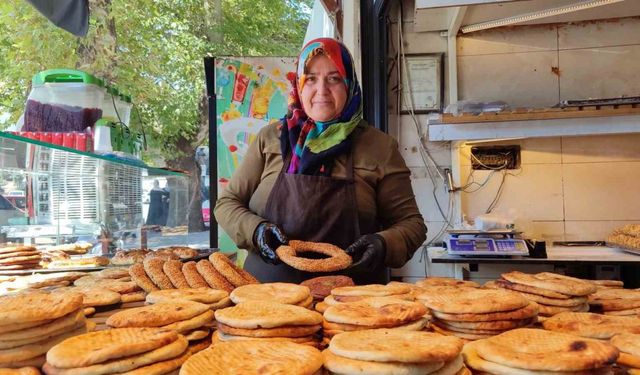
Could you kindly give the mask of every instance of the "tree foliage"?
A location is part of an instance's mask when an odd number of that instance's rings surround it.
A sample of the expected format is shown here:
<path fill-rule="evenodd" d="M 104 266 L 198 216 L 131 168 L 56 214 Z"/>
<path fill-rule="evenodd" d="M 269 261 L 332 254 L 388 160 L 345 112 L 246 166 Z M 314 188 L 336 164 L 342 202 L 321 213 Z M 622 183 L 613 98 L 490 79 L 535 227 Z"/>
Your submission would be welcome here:
<path fill-rule="evenodd" d="M 11 113 L 9 123 L 14 123 L 23 111 L 33 74 L 41 70 L 63 67 L 74 67 L 105 77 L 125 92 L 131 94 L 140 114 L 147 133 L 152 135 L 152 148 L 157 148 L 168 161 L 178 157 L 186 150 L 180 150 L 178 144 L 186 144 L 193 149 L 206 138 L 207 126 L 201 103 L 204 85 L 203 57 L 207 55 L 220 56 L 228 55 L 283 56 L 296 55 L 301 45 L 308 21 L 312 0 L 107 0 L 93 0 L 89 35 L 83 40 L 55 27 L 23 0 L 8 0 L 0 3 L 0 113 Z M 81 55 L 81 44 L 91 43 L 95 56 L 88 60 Z M 106 26 L 109 22 L 113 22 L 115 34 L 111 34 Z"/>

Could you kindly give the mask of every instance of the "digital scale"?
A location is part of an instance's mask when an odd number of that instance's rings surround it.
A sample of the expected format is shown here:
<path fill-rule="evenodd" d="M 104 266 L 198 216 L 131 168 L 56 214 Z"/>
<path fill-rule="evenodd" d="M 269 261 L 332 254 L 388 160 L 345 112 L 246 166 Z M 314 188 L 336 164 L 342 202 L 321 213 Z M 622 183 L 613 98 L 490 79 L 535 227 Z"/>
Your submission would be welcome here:
<path fill-rule="evenodd" d="M 529 251 L 526 242 L 520 238 L 515 238 L 522 233 L 511 229 L 507 230 L 491 230 L 487 231 L 469 230 L 448 230 L 449 237 L 446 241 L 448 255 L 477 256 L 492 256 L 529 255 Z"/>

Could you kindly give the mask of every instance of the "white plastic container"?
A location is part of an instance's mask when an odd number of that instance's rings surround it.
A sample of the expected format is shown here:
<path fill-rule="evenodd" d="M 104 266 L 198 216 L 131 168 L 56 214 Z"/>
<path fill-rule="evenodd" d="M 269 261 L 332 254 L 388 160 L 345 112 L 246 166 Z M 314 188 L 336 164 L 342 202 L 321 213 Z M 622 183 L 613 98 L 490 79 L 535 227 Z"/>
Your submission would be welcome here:
<path fill-rule="evenodd" d="M 25 115 L 24 131 L 80 132 L 94 125 L 96 121 L 102 117 L 102 105 L 104 97 L 103 83 L 100 79 L 81 71 L 66 69 L 56 69 L 40 72 L 34 76 L 32 82 L 32 88 L 27 101 Z"/>
<path fill-rule="evenodd" d="M 112 86 L 104 88 L 104 96 L 101 107 L 103 112 L 101 117 L 110 121 L 117 122 L 119 121 L 118 115 L 121 113 L 117 112 L 117 102 L 119 99 L 119 94 L 116 88 Z"/>
<path fill-rule="evenodd" d="M 116 102 L 116 106 L 121 117 L 121 121 L 127 126 L 130 124 L 130 120 L 132 108 L 132 104 L 131 97 L 127 95 L 120 94 L 119 98 Z"/>

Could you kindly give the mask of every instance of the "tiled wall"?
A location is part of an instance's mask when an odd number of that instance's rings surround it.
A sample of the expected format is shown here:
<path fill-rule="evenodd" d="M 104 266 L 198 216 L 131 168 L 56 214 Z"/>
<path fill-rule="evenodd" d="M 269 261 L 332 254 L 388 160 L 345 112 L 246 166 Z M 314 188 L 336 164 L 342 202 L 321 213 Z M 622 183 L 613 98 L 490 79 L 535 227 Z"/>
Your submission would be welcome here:
<path fill-rule="evenodd" d="M 640 94 L 640 79 L 635 61 L 640 57 L 640 18 L 561 25 L 522 27 L 482 32 L 459 38 L 459 83 L 461 99 L 504 100 L 514 107 L 540 107 L 554 105 L 561 100 L 621 96 L 636 96 Z M 635 198 L 640 187 L 640 134 L 623 135 L 526 139 L 504 142 L 500 144 L 519 144 L 522 148 L 522 168 L 507 175 L 502 193 L 494 212 L 511 213 L 520 219 L 520 226 L 533 236 L 551 240 L 602 240 L 614 228 L 630 222 L 640 222 L 640 200 Z M 484 213 L 496 194 L 503 175 L 497 171 L 482 190 L 461 196 L 462 212 L 471 217 Z M 460 175 L 463 183 L 470 177 L 469 145 L 460 148 Z M 474 171 L 474 181 L 484 181 L 489 172 Z M 559 67 L 559 75 L 552 72 L 551 67 Z"/>
<path fill-rule="evenodd" d="M 640 77 L 637 67 L 640 56 L 640 18 L 561 25 L 524 26 L 490 30 L 458 37 L 459 98 L 481 101 L 504 100 L 513 107 L 546 107 L 567 99 L 640 95 Z M 506 176 L 503 192 L 494 212 L 508 212 L 517 215 L 519 224 L 529 235 L 550 240 L 601 240 L 614 228 L 630 222 L 640 222 L 640 199 L 636 198 L 640 189 L 640 134 L 606 136 L 521 139 L 499 143 L 520 145 L 522 149 L 522 168 Z M 390 103 L 390 133 L 398 138 L 401 150 L 413 175 L 414 193 L 429 229 L 429 241 L 444 223 L 433 198 L 433 186 L 417 147 L 418 138 L 412 118 L 407 115 L 395 116 L 394 103 Z M 459 169 L 459 184 L 465 183 L 471 174 L 468 145 L 450 145 L 444 142 L 424 142 L 440 167 Z M 484 213 L 494 197 L 502 177 L 499 171 L 491 177 L 484 188 L 474 193 L 461 193 L 456 198 L 456 210 L 471 218 Z M 410 41 L 407 53 L 446 52 L 446 42 L 444 38 L 437 43 L 419 43 L 423 38 L 432 42 L 439 37 L 433 33 L 416 33 L 405 26 L 405 40 Z M 440 181 L 436 179 L 436 196 L 445 210 L 448 198 Z M 484 181 L 489 172 L 477 171 L 472 174 L 475 181 Z M 426 133 L 426 115 L 417 117 L 421 133 Z M 559 67 L 559 73 L 554 73 L 551 67 Z"/>

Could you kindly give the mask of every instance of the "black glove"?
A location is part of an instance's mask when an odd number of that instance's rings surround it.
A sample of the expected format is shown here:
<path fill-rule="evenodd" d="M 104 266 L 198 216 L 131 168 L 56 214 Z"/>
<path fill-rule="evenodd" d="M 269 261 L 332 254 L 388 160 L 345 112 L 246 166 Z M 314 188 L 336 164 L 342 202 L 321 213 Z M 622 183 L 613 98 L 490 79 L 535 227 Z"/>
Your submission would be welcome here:
<path fill-rule="evenodd" d="M 349 269 L 350 270 L 355 273 L 365 273 L 373 270 L 383 264 L 386 256 L 386 245 L 383 237 L 377 234 L 368 234 L 359 238 L 344 251 L 353 258 L 353 262 Z"/>
<path fill-rule="evenodd" d="M 281 229 L 275 224 L 267 222 L 259 224 L 254 233 L 254 242 L 259 250 L 259 254 L 266 263 L 277 264 L 281 261 L 275 252 L 275 250 L 280 246 L 288 243 L 288 239 Z"/>

